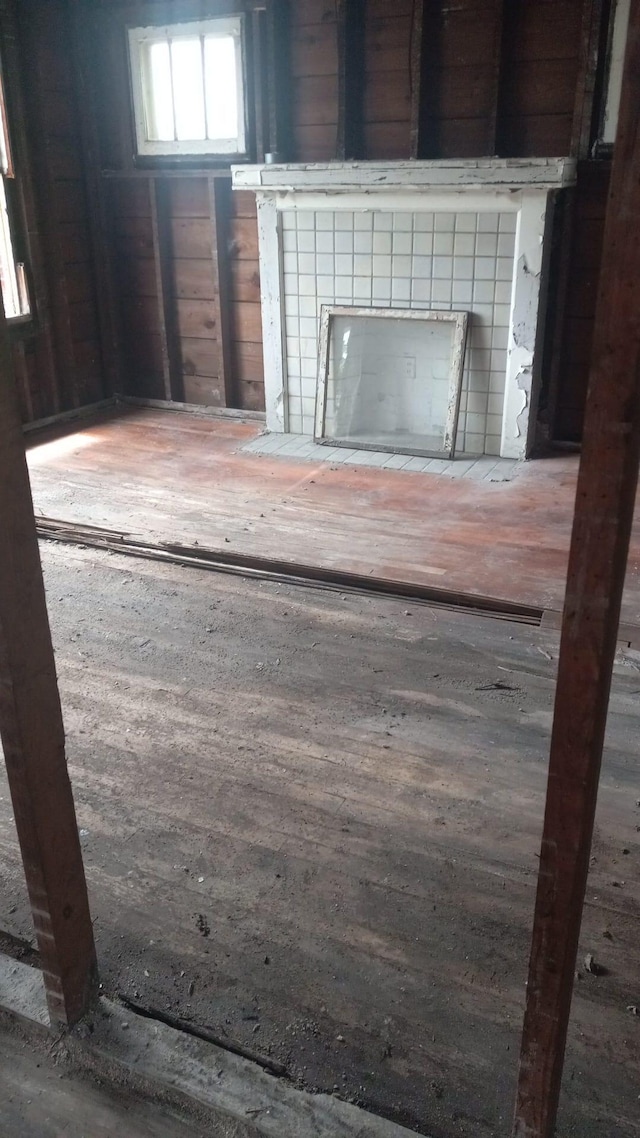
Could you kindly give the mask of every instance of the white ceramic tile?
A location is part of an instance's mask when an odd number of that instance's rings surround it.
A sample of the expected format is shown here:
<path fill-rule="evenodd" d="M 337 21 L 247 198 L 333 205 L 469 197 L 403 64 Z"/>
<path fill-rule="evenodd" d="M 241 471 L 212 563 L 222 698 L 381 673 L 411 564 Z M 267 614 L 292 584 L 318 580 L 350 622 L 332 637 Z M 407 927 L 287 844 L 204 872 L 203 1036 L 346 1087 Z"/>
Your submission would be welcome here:
<path fill-rule="evenodd" d="M 517 214 L 509 212 L 510 213 L 500 213 L 499 228 L 501 233 L 511 233 L 515 234 L 517 223 Z"/>
<path fill-rule="evenodd" d="M 300 231 L 299 229 L 297 236 L 297 244 L 298 252 L 315 252 L 315 232 L 311 230 L 309 231 Z"/>
<path fill-rule="evenodd" d="M 413 215 L 407 212 L 397 211 L 392 214 L 393 221 L 392 225 L 393 231 L 401 231 L 411 233 L 413 226 Z"/>
<path fill-rule="evenodd" d="M 513 277 L 513 260 L 510 258 L 498 257 L 496 261 L 496 279 L 502 281 L 511 281 Z"/>
<path fill-rule="evenodd" d="M 429 232 L 433 231 L 434 219 L 433 213 L 429 212 L 418 212 L 414 214 L 414 222 L 413 227 L 415 233 Z"/>
<path fill-rule="evenodd" d="M 504 397 L 503 393 L 491 393 L 488 397 L 488 403 L 487 410 L 489 414 L 498 415 L 501 419 L 503 408 Z"/>
<path fill-rule="evenodd" d="M 301 211 L 295 211 L 296 215 L 296 223 L 298 232 L 303 231 L 315 230 L 315 214 L 311 211 L 299 210 Z"/>
<path fill-rule="evenodd" d="M 317 321 L 312 317 L 299 317 L 299 335 L 302 337 L 317 337 L 318 331 Z"/>
<path fill-rule="evenodd" d="M 475 233 L 477 228 L 477 214 L 464 212 L 456 215 L 455 229 L 456 233 Z"/>
<path fill-rule="evenodd" d="M 298 286 L 298 276 L 297 271 L 294 273 L 284 273 L 284 287 L 285 295 L 297 295 L 299 291 Z"/>
<path fill-rule="evenodd" d="M 333 232 L 316 232 L 316 251 L 319 253 L 333 253 L 334 249 L 334 236 Z"/>
<path fill-rule="evenodd" d="M 436 233 L 450 232 L 454 231 L 456 217 L 455 213 L 443 212 L 434 214 L 434 228 Z"/>
<path fill-rule="evenodd" d="M 332 253 L 316 253 L 316 270 L 319 276 L 333 275 L 334 269 L 334 258 Z"/>
<path fill-rule="evenodd" d="M 285 313 L 286 317 L 297 316 L 299 313 L 299 299 L 297 295 L 292 293 L 288 294 L 285 293 L 284 300 Z"/>
<path fill-rule="evenodd" d="M 465 432 L 464 453 L 475 455 L 479 455 L 484 453 L 484 443 L 485 439 L 483 427 L 479 433 L 473 433 L 467 429 Z"/>
<path fill-rule="evenodd" d="M 382 302 L 391 300 L 391 282 L 388 276 L 383 277 L 374 277 L 372 292 L 373 300 Z"/>
<path fill-rule="evenodd" d="M 471 257 L 454 257 L 452 266 L 453 270 L 453 279 L 457 281 L 462 280 L 471 282 L 473 278 L 474 268 L 474 259 Z"/>
<path fill-rule="evenodd" d="M 390 212 L 376 211 L 374 214 L 374 231 L 391 231 L 393 227 L 393 214 Z"/>
<path fill-rule="evenodd" d="M 490 388 L 490 372 L 474 369 L 469 374 L 468 394 L 471 395 L 475 393 L 479 393 L 483 394 L 488 392 Z"/>
<path fill-rule="evenodd" d="M 490 435 L 496 435 L 500 434 L 502 426 L 502 414 L 488 414 L 486 417 L 486 433 Z"/>
<path fill-rule="evenodd" d="M 474 302 L 484 304 L 490 304 L 493 302 L 494 288 L 494 280 L 475 280 L 473 287 L 473 296 Z"/>
<path fill-rule="evenodd" d="M 434 279 L 447 280 L 451 283 L 453 272 L 453 258 L 445 256 L 433 256 L 433 275 Z"/>
<path fill-rule="evenodd" d="M 499 224 L 499 214 L 490 212 L 482 212 L 478 214 L 478 220 L 477 229 L 479 233 L 484 232 L 497 233 Z"/>
<path fill-rule="evenodd" d="M 322 210 L 316 212 L 315 219 L 315 227 L 317 231 L 330 231 L 333 235 L 334 225 L 334 215 L 333 211 L 326 211 Z"/>
<path fill-rule="evenodd" d="M 394 303 L 400 301 L 404 303 L 410 301 L 411 285 L 410 279 L 406 279 L 396 279 L 392 280 L 392 299 Z"/>
<path fill-rule="evenodd" d="M 416 278 L 411 281 L 411 299 L 420 304 L 429 302 L 432 297 L 432 282 L 429 280 L 423 280 Z"/>
<path fill-rule="evenodd" d="M 356 231 L 354 234 L 354 252 L 362 255 L 371 254 L 373 250 L 373 234 L 371 229 L 364 231 Z"/>
<path fill-rule="evenodd" d="M 464 280 L 460 281 L 454 279 L 452 291 L 452 299 L 455 304 L 468 305 L 472 304 L 472 282 Z"/>
<path fill-rule="evenodd" d="M 301 274 L 315 274 L 317 270 L 315 253 L 298 253 L 298 272 Z"/>
<path fill-rule="evenodd" d="M 323 275 L 316 277 L 317 293 L 321 296 L 333 296 L 335 292 L 335 280 L 333 274 Z"/>
<path fill-rule="evenodd" d="M 501 233 L 498 238 L 497 247 L 498 256 L 506 256 L 513 258 L 514 254 L 515 238 L 514 234 L 506 233 L 508 234 Z"/>
<path fill-rule="evenodd" d="M 475 235 L 472 233 L 456 232 L 454 239 L 454 252 L 455 256 L 473 256 L 475 252 Z"/>
<path fill-rule="evenodd" d="M 295 230 L 284 230 L 282 236 L 282 246 L 284 253 L 294 252 L 295 253 L 297 249 L 297 234 Z"/>
<path fill-rule="evenodd" d="M 315 399 L 317 380 L 317 375 L 306 376 L 301 379 L 301 394 L 304 400 L 310 398 Z"/>
<path fill-rule="evenodd" d="M 494 305 L 494 311 L 493 322 L 496 327 L 508 327 L 510 322 L 510 305 Z"/>
<path fill-rule="evenodd" d="M 290 400 L 288 423 L 289 431 L 293 433 L 302 433 L 302 416 L 301 411 L 294 410 L 293 404 L 295 403 L 296 407 L 300 406 L 300 402 L 299 398 Z"/>
<path fill-rule="evenodd" d="M 450 303 L 452 296 L 452 283 L 450 278 L 448 279 L 434 279 L 432 282 L 432 288 L 431 292 L 432 298 L 432 303 Z"/>
<path fill-rule="evenodd" d="M 506 367 L 506 354 L 504 349 L 497 349 L 495 348 L 491 350 L 490 357 L 490 367 L 492 371 L 503 371 Z"/>
<path fill-rule="evenodd" d="M 342 210 L 335 210 L 335 227 L 336 231 L 353 231 L 354 225 L 354 216 L 352 211 Z"/>
<path fill-rule="evenodd" d="M 411 274 L 411 256 L 394 256 L 392 258 L 392 278 L 410 278 Z"/>
<path fill-rule="evenodd" d="M 343 254 L 335 253 L 335 275 L 343 277 L 347 276 L 351 277 L 353 274 L 353 256 L 350 254 Z"/>
<path fill-rule="evenodd" d="M 298 316 L 285 316 L 285 332 L 287 339 L 287 348 L 288 354 L 295 351 L 295 340 L 300 334 L 300 325 Z"/>
<path fill-rule="evenodd" d="M 354 214 L 354 229 L 357 231 L 371 231 L 373 224 L 373 213 L 370 211 L 359 211 Z"/>
<path fill-rule="evenodd" d="M 315 377 L 317 370 L 317 353 L 301 358 L 300 365 L 300 373 L 303 380 Z"/>
<path fill-rule="evenodd" d="M 392 235 L 392 251 L 394 255 L 410 255 L 412 251 L 412 233 L 403 231 L 394 231 Z"/>
<path fill-rule="evenodd" d="M 360 254 L 362 253 L 354 255 L 353 267 L 354 275 L 359 276 L 367 276 L 371 277 L 373 269 L 373 265 L 372 256 L 369 254 Z"/>
<path fill-rule="evenodd" d="M 392 248 L 392 233 L 382 231 L 378 232 L 374 231 L 373 238 L 373 251 L 374 255 L 390 255 Z"/>
<path fill-rule="evenodd" d="M 301 295 L 299 298 L 299 310 L 300 316 L 310 316 L 315 317 L 317 309 L 317 299 L 315 295 L 311 296 L 307 296 Z M 333 283 L 333 278 L 330 279 Z"/>
<path fill-rule="evenodd" d="M 500 436 L 487 436 L 485 438 L 485 444 L 484 453 L 491 456 L 500 456 L 500 451 L 501 440 Z"/>
<path fill-rule="evenodd" d="M 433 251 L 434 255 L 440 255 L 449 256 L 453 255 L 454 247 L 454 236 L 453 231 L 449 232 L 435 232 L 433 240 Z"/>
<path fill-rule="evenodd" d="M 300 399 L 302 393 L 301 384 L 302 383 L 300 375 L 293 372 L 290 365 L 291 361 L 287 360 L 287 388 L 290 400 L 293 398 Z"/>
<path fill-rule="evenodd" d="M 282 212 L 282 226 L 283 232 L 295 231 L 297 225 L 296 216 L 296 212 L 291 210 Z"/>
<path fill-rule="evenodd" d="M 478 390 L 468 391 L 467 400 L 467 411 L 481 416 L 486 416 L 488 401 L 488 393 Z M 473 427 L 470 429 L 477 429 Z"/>
<path fill-rule="evenodd" d="M 490 382 L 489 389 L 490 393 L 504 393 L 506 380 L 505 371 L 503 370 L 496 371 L 492 370 L 490 373 Z"/>
<path fill-rule="evenodd" d="M 390 276 L 391 272 L 391 255 L 379 255 L 374 252 L 373 259 L 373 275 L 379 277 L 386 276 Z"/>
<path fill-rule="evenodd" d="M 315 296 L 317 287 L 315 276 L 307 275 L 300 275 L 298 278 L 298 290 L 300 296 Z"/>
<path fill-rule="evenodd" d="M 317 358 L 317 340 L 315 336 L 311 337 L 300 337 L 299 343 L 300 345 L 300 354 L 301 360 L 307 359 L 315 361 Z"/>
<path fill-rule="evenodd" d="M 489 280 L 493 281 L 495 278 L 495 270 L 496 262 L 494 258 L 488 257 L 476 257 L 474 260 L 474 280 Z"/>
<path fill-rule="evenodd" d="M 337 231 L 335 234 L 335 250 L 336 254 L 351 254 L 353 251 L 353 231 Z"/>
<path fill-rule="evenodd" d="M 287 355 L 287 372 L 289 377 L 300 378 L 301 370 L 301 365 L 299 355 L 291 356 Z"/>
<path fill-rule="evenodd" d="M 492 349 L 501 349 L 506 350 L 508 343 L 508 327 L 494 327 L 492 333 Z"/>
<path fill-rule="evenodd" d="M 412 260 L 412 276 L 425 279 L 430 279 L 432 274 L 432 258 L 428 256 L 414 256 Z"/>
<path fill-rule="evenodd" d="M 490 349 L 481 349 L 473 346 L 469 348 L 469 360 L 471 368 L 478 370 L 490 370 L 491 364 L 491 353 Z"/>
<path fill-rule="evenodd" d="M 479 232 L 476 236 L 476 255 L 480 257 L 495 257 L 497 253 L 497 243 L 498 239 L 496 233 L 487 233 Z"/>
<path fill-rule="evenodd" d="M 413 252 L 414 256 L 431 256 L 433 249 L 433 234 L 430 232 L 416 232 L 413 236 Z"/>
<path fill-rule="evenodd" d="M 372 277 L 369 275 L 362 276 L 356 275 L 353 282 L 353 290 L 354 302 L 359 301 L 371 300 L 372 294 Z"/>
<path fill-rule="evenodd" d="M 493 305 L 476 304 L 474 301 L 473 313 L 474 312 L 475 323 L 490 329 L 492 327 L 493 319 Z"/>
<path fill-rule="evenodd" d="M 495 281 L 494 302 L 496 304 L 503 304 L 510 305 L 511 301 L 512 285 L 512 281 Z"/>

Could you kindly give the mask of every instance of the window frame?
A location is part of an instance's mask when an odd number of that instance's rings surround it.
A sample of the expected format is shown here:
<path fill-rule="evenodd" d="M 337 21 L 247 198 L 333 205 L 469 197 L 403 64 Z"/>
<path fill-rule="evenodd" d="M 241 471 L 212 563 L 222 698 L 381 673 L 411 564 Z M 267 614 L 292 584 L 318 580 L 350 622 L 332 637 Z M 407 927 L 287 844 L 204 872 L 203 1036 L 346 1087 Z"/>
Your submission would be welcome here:
<path fill-rule="evenodd" d="M 4 297 L 2 298 L 7 326 L 12 327 L 32 322 L 35 318 L 26 251 L 24 247 L 24 220 L 22 214 L 21 192 L 14 162 L 7 91 L 6 75 L 3 61 L 0 57 L 0 179 L 2 183 L 2 193 L 0 199 L 0 230 L 5 230 L 4 246 L 11 257 L 13 270 L 13 292 L 21 310 L 13 315 L 7 313 Z"/>
<path fill-rule="evenodd" d="M 203 158 L 213 160 L 246 160 L 248 156 L 249 138 L 248 110 L 250 93 L 247 81 L 245 20 L 243 13 L 152 25 L 127 27 L 128 56 L 133 114 L 134 139 L 136 147 L 136 156 L 142 159 Z M 147 119 L 145 103 L 145 74 L 144 49 L 147 44 L 185 36 L 206 36 L 218 31 L 221 36 L 232 34 L 236 40 L 236 68 L 238 104 L 241 109 L 238 136 L 227 140 L 152 140 L 147 137 Z"/>
<path fill-rule="evenodd" d="M 612 154 L 617 127 L 623 66 L 628 34 L 629 0 L 612 0 L 608 14 L 607 26 L 605 32 L 606 42 L 600 84 L 599 112 L 597 116 L 597 133 L 592 149 L 592 156 L 607 158 Z"/>

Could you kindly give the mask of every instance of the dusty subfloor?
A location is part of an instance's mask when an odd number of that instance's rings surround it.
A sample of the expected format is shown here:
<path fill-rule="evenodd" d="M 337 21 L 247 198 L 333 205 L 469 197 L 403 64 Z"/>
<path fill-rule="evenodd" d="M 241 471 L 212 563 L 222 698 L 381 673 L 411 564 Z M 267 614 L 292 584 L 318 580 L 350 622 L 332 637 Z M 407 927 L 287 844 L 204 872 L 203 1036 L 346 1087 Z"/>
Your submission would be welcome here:
<path fill-rule="evenodd" d="M 195 1022 L 283 1062 L 298 1084 L 335 1092 L 437 1138 L 509 1134 L 535 884 L 557 648 L 553 633 L 396 602 L 251 581 L 44 543 L 42 549 L 68 736 L 68 745 L 104 988 Z M 637 763 L 640 658 L 629 650 L 617 667 L 581 956 L 591 952 L 606 972 L 595 977 L 582 969 L 576 987 L 559 1138 L 629 1138 L 640 1133 L 638 1072 L 640 1020 L 626 1009 L 640 1003 L 640 963 L 638 959 L 640 780 Z M 33 937 L 4 782 L 0 786 L 0 884 L 9 907 L 2 924 L 14 937 Z"/>

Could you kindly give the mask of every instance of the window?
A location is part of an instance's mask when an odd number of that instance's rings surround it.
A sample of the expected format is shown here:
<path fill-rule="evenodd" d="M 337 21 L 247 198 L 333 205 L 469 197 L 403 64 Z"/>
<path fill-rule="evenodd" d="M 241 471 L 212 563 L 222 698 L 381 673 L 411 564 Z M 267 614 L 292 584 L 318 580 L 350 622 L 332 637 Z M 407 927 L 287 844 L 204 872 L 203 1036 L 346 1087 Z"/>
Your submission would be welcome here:
<path fill-rule="evenodd" d="M 242 47 L 242 16 L 165 26 L 129 29 L 129 42 L 133 96 L 138 154 L 143 155 L 241 155 L 245 153 L 245 108 Z"/>
<path fill-rule="evenodd" d="M 3 77 L 0 74 L 0 284 L 6 320 L 16 320 L 30 316 L 30 307 L 24 262 L 16 259 L 15 242 L 13 233 L 11 204 L 16 195 L 15 175 L 12 158 L 8 127 Z"/>

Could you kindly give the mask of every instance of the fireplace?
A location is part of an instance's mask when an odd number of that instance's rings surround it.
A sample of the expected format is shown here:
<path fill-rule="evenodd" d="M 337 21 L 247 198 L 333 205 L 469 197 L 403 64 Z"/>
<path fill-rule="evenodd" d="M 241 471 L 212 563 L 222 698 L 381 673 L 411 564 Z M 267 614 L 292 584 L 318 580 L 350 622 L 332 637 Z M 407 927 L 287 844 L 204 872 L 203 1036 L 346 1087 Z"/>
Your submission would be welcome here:
<path fill-rule="evenodd" d="M 314 436 L 318 390 L 320 325 L 323 306 L 468 313 L 469 326 L 459 405 L 456 453 L 526 458 L 531 448 L 540 380 L 545 295 L 552 216 L 557 193 L 575 181 L 575 164 L 571 159 L 483 160 L 245 166 L 233 168 L 233 188 L 255 190 L 258 203 L 267 426 L 271 431 L 289 431 Z M 389 423 L 376 421 L 378 435 L 393 432 L 392 400 L 388 400 Z"/>

